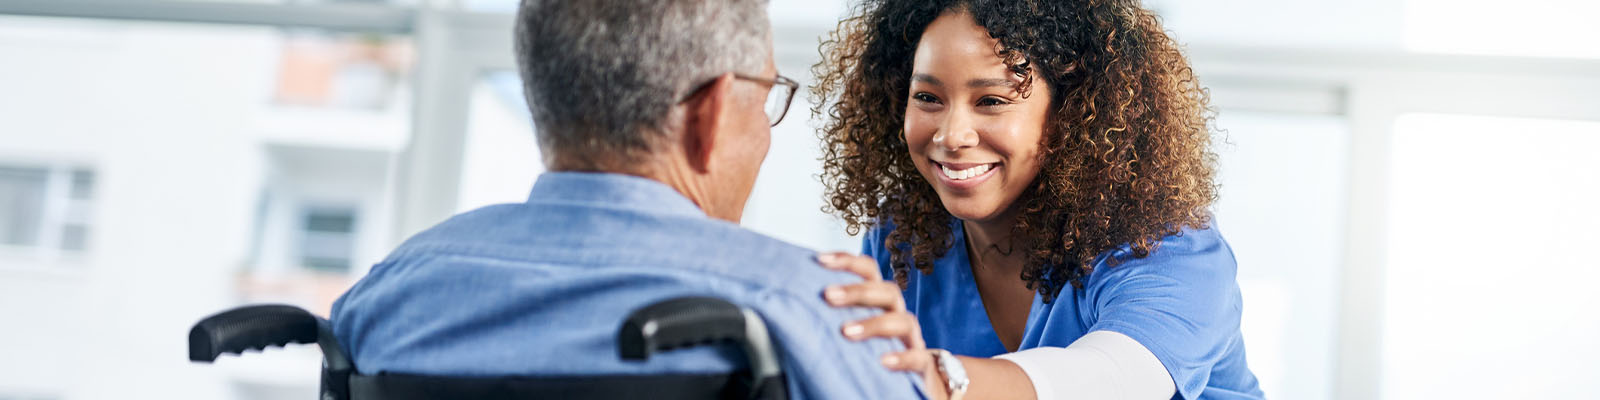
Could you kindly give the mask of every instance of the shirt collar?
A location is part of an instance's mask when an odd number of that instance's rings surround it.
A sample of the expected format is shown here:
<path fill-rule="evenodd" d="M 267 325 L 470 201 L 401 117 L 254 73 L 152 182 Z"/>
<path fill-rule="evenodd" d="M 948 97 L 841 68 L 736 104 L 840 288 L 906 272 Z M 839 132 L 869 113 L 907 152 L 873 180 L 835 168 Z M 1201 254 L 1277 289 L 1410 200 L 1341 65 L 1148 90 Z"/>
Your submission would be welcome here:
<path fill-rule="evenodd" d="M 653 213 L 705 217 L 705 212 L 689 199 L 674 189 L 658 181 L 635 176 L 611 173 L 577 172 L 545 172 L 538 177 L 528 198 L 528 203 L 547 202 L 595 204 L 647 211 Z"/>

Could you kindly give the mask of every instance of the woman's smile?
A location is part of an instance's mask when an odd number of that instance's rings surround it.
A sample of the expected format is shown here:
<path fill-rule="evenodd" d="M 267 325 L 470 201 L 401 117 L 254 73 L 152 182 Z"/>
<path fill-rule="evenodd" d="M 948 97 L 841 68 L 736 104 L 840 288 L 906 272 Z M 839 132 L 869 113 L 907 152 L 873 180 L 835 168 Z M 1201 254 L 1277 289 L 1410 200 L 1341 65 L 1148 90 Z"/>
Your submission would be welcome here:
<path fill-rule="evenodd" d="M 938 183 L 952 189 L 965 190 L 977 187 L 997 174 L 1003 163 L 942 162 L 937 160 L 930 159 L 929 162 L 937 166 L 940 171 Z"/>

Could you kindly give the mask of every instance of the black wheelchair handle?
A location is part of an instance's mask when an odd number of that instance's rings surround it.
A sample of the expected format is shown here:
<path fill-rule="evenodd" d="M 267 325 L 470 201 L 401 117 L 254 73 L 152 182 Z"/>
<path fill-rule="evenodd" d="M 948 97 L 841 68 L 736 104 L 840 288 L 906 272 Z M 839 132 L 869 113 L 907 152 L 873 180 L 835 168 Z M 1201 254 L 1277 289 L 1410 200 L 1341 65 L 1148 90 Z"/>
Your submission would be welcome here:
<path fill-rule="evenodd" d="M 349 377 L 355 370 L 352 362 L 332 333 L 329 322 L 298 307 L 286 305 L 253 305 L 240 307 L 209 316 L 194 325 L 189 334 L 189 359 L 195 362 L 210 363 L 223 354 L 241 354 L 247 350 L 263 350 L 268 347 L 281 347 L 290 344 L 303 344 L 316 343 L 322 350 L 324 367 L 322 371 L 321 398 L 327 400 L 349 400 Z"/>
<path fill-rule="evenodd" d="M 621 357 L 626 360 L 645 360 L 655 353 L 680 348 L 730 341 L 742 344 L 746 339 L 746 322 L 744 313 L 738 306 L 721 299 L 706 297 L 683 297 L 653 304 L 635 311 L 626 318 L 618 334 L 618 349 Z"/>
<path fill-rule="evenodd" d="M 287 305 L 252 305 L 240 307 L 212 315 L 195 324 L 189 335 L 189 357 L 191 361 L 209 363 L 223 354 L 241 354 L 247 350 L 263 350 L 268 347 L 281 347 L 290 344 L 318 344 L 323 353 L 324 364 L 331 369 L 341 372 L 353 369 L 352 363 L 332 333 L 327 321 L 303 309 Z"/>
<path fill-rule="evenodd" d="M 255 305 L 236 308 L 207 317 L 194 325 L 189 334 L 189 359 L 196 362 L 211 362 L 223 354 L 239 354 L 247 350 L 262 350 L 268 347 L 280 347 L 291 343 L 298 344 L 316 343 L 318 339 L 318 317 L 300 308 L 286 305 Z"/>
<path fill-rule="evenodd" d="M 750 379 L 746 384 L 747 398 L 786 398 L 778 353 L 763 318 L 752 310 L 742 308 L 725 300 L 708 297 L 681 297 L 652 304 L 628 314 L 618 333 L 618 352 L 624 360 L 642 361 L 648 359 L 653 353 L 722 342 L 734 342 L 740 346 L 749 362 Z"/>

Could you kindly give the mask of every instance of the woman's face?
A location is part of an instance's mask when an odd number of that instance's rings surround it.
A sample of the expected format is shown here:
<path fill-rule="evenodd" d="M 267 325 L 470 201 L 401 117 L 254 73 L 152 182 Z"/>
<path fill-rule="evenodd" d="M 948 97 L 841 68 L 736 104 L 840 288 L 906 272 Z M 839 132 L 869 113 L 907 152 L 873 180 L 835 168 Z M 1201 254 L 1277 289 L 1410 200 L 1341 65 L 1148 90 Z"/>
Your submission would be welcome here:
<path fill-rule="evenodd" d="M 998 43 L 965 12 L 950 12 L 936 19 L 928 26 L 917 47 L 905 116 L 904 132 L 912 160 L 921 174 L 934 187 L 946 209 L 954 216 L 965 221 L 1012 223 L 996 219 L 1010 217 L 1020 195 L 1032 182 L 1040 169 L 1040 141 L 1049 110 L 1050 94 L 1042 79 L 1033 79 L 1028 97 L 1022 97 L 1019 89 L 1023 79 L 1011 72 L 996 52 Z"/>

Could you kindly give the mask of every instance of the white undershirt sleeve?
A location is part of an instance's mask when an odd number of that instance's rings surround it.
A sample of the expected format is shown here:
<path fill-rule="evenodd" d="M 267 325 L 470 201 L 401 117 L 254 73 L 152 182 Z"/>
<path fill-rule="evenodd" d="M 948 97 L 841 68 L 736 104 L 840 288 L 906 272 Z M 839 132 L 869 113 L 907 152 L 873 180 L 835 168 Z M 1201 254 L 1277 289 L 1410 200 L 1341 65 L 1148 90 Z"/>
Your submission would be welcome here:
<path fill-rule="evenodd" d="M 1041 347 L 1000 355 L 993 358 L 1011 361 L 1020 367 L 1030 379 L 1039 400 L 1093 399 L 1148 400 L 1168 400 L 1175 394 L 1175 386 L 1167 370 L 1151 351 L 1133 339 L 1123 334 L 1110 331 L 1094 331 L 1083 336 L 1067 347 Z"/>

